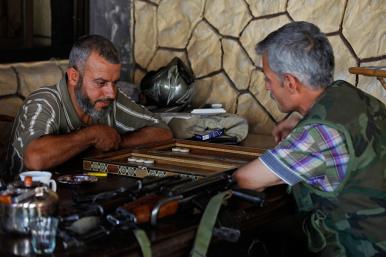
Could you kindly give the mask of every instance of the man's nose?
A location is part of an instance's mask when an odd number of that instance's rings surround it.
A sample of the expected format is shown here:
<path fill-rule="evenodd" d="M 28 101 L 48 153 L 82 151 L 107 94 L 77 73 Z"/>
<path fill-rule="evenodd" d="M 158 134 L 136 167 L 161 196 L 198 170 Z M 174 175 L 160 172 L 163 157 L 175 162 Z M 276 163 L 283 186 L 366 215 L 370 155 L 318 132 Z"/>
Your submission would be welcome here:
<path fill-rule="evenodd" d="M 112 82 L 108 82 L 104 87 L 104 95 L 106 98 L 110 98 L 115 99 L 116 95 L 116 87 L 115 83 Z"/>

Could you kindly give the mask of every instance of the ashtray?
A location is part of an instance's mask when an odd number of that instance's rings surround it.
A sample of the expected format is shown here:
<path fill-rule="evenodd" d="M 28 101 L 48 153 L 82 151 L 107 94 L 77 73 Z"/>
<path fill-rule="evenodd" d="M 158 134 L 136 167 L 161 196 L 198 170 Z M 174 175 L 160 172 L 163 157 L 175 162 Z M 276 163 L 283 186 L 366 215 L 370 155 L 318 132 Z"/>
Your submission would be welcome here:
<path fill-rule="evenodd" d="M 86 175 L 80 174 L 78 175 L 65 175 L 59 176 L 56 180 L 61 183 L 65 184 L 74 185 L 89 184 L 98 181 L 97 177 Z"/>

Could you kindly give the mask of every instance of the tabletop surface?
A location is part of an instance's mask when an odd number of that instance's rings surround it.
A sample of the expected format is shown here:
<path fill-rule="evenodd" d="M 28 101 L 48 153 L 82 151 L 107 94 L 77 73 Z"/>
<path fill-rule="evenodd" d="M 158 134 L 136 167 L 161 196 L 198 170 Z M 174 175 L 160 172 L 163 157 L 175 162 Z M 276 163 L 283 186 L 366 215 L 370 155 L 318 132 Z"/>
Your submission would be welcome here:
<path fill-rule="evenodd" d="M 182 210 L 175 215 L 159 220 L 157 226 L 152 226 L 148 224 L 139 225 L 145 230 L 151 242 L 153 256 L 188 256 L 200 218 L 200 213 Z M 269 189 L 266 193 L 266 200 L 263 207 L 257 206 L 238 200 L 231 199 L 226 207 L 227 215 L 230 215 L 233 223 L 236 223 L 242 233 L 247 233 L 261 225 L 283 216 L 292 211 L 292 205 L 285 191 L 285 187 L 280 186 Z M 103 236 L 79 246 L 64 249 L 62 239 L 58 236 L 57 245 L 53 256 L 104 256 L 108 257 L 117 256 L 142 256 L 137 243 L 131 230 L 111 229 L 108 235 Z M 59 205 L 59 215 L 64 216 L 77 211 L 77 206 L 74 202 L 74 196 L 90 193 L 113 190 L 120 187 L 127 187 L 132 186 L 136 183 L 137 179 L 129 177 L 109 174 L 107 177 L 99 177 L 97 182 L 84 185 L 67 185 L 59 183 L 57 192 L 60 200 Z M 28 236 L 19 236 L 7 234 L 1 234 L 0 246 L 1 256 L 35 256 L 31 252 L 31 248 Z M 222 241 L 215 238 L 211 242 L 211 247 L 215 247 L 216 241 Z M 58 177 L 57 173 L 54 178 Z M 80 173 L 76 171 L 72 173 Z"/>

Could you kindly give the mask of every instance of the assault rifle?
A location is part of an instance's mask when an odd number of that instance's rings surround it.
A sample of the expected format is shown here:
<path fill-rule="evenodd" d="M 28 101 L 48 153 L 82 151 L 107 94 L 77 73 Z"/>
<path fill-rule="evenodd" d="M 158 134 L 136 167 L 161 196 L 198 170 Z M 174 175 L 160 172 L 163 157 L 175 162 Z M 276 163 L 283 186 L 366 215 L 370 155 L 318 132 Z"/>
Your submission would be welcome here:
<path fill-rule="evenodd" d="M 137 181 L 134 184 L 126 187 L 120 187 L 116 189 L 107 191 L 81 194 L 75 192 L 73 198 L 74 201 L 79 210 L 68 215 L 61 217 L 61 222 L 73 222 L 83 217 L 92 216 L 102 216 L 111 212 L 123 204 L 134 200 L 149 193 L 163 191 L 165 187 L 171 187 L 177 184 L 185 183 L 191 179 L 175 176 L 171 176 L 161 177 L 149 176 Z"/>
<path fill-rule="evenodd" d="M 220 192 L 231 190 L 233 196 L 252 202 L 258 205 L 262 205 L 266 196 L 263 193 L 237 188 L 233 179 L 232 175 L 235 169 L 232 169 L 225 172 L 195 180 L 173 177 L 169 177 L 155 179 L 150 183 L 144 183 L 143 187 L 119 189 L 107 192 L 103 192 L 103 197 L 99 194 L 87 197 L 96 203 L 108 195 L 114 196 L 106 201 L 96 207 L 97 213 L 92 215 L 103 215 L 112 227 L 107 229 L 100 226 L 95 230 L 85 234 L 83 242 L 86 242 L 110 234 L 112 230 L 121 229 L 137 229 L 139 224 L 149 223 L 154 226 L 157 225 L 158 219 L 176 214 L 180 206 L 188 204 L 193 205 L 200 201 L 194 201 L 200 198 L 208 200 L 210 197 Z M 63 241 L 68 241 L 69 245 L 73 245 L 73 238 L 76 242 L 76 238 L 70 237 L 66 239 L 63 236 Z M 84 216 L 90 215 L 90 211 L 87 211 L 83 214 L 78 213 L 77 218 Z M 110 210 L 115 206 L 115 212 L 109 214 L 105 210 Z M 202 210 L 204 206 L 195 205 Z"/>
<path fill-rule="evenodd" d="M 114 225 L 131 224 L 133 223 L 138 224 L 149 223 L 154 226 L 157 225 L 157 221 L 158 219 L 176 214 L 178 209 L 181 204 L 192 203 L 195 199 L 202 198 L 208 199 L 212 196 L 219 192 L 231 190 L 232 195 L 258 205 L 262 205 L 265 198 L 264 194 L 259 192 L 237 188 L 233 179 L 232 175 L 235 169 L 231 169 L 222 173 L 206 177 L 193 181 L 178 184 L 174 186 L 165 187 L 164 190 L 157 193 L 148 194 L 133 201 L 125 203 L 116 210 L 115 214 L 111 214 L 106 217 L 109 222 Z"/>
<path fill-rule="evenodd" d="M 101 222 L 106 215 L 114 211 L 123 204 L 134 200 L 146 194 L 162 191 L 167 187 L 174 187 L 176 184 L 185 183 L 192 180 L 178 176 L 157 177 L 153 176 L 149 176 L 139 180 L 132 185 L 111 190 L 99 192 L 86 193 L 80 194 L 75 192 L 73 199 L 78 210 L 68 215 L 59 217 L 61 222 L 61 227 L 59 230 L 59 236 L 62 240 L 63 246 L 65 249 L 82 246 L 87 243 L 107 235 L 117 228 L 116 225 L 112 228 Z"/>

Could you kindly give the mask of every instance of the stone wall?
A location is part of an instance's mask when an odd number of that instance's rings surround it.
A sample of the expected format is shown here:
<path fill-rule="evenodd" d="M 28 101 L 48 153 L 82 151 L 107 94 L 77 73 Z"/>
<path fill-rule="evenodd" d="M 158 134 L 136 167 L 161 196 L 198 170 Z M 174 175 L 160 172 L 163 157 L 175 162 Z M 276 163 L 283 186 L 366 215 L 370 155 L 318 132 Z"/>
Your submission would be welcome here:
<path fill-rule="evenodd" d="M 349 73 L 347 68 L 357 66 L 386 66 L 386 46 L 385 42 L 386 32 L 386 2 L 379 0 L 317 0 L 189 0 L 132 0 L 133 17 L 132 21 L 134 60 L 136 67 L 134 71 L 134 83 L 138 85 L 145 74 L 167 64 L 174 56 L 178 56 L 191 67 L 196 77 L 196 93 L 193 100 L 194 107 L 198 107 L 208 103 L 222 103 L 229 112 L 238 114 L 248 119 L 251 133 L 269 134 L 275 122 L 283 118 L 285 114 L 280 112 L 265 90 L 260 57 L 256 55 L 254 48 L 257 42 L 264 38 L 268 33 L 289 22 L 305 20 L 317 24 L 328 37 L 334 49 L 336 60 L 335 79 L 343 79 L 386 102 L 386 91 L 374 77 L 355 76 Z"/>

